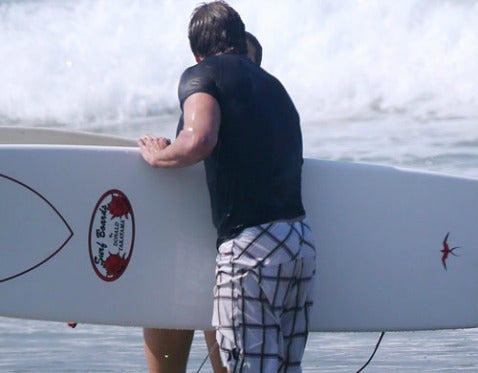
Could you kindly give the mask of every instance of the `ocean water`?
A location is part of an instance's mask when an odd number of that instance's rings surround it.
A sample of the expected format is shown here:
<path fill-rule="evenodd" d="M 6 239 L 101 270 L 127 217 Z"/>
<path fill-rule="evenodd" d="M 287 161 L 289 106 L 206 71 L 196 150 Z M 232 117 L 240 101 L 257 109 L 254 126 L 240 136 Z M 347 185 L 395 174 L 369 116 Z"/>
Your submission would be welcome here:
<path fill-rule="evenodd" d="M 344 161 L 378 163 L 478 178 L 478 0 L 404 0 L 397 2 L 378 0 L 231 1 L 232 5 L 241 13 L 247 28 L 259 38 L 264 48 L 263 67 L 281 79 L 293 98 L 302 117 L 305 156 Z M 194 62 L 189 50 L 186 28 L 190 13 L 198 1 L 173 0 L 2 0 L 0 6 L 0 125 L 41 126 L 98 132 L 136 138 L 147 132 L 173 137 L 178 113 L 176 91 L 179 74 Z M 0 372 L 146 372 L 140 328 L 82 325 L 73 330 L 63 323 L 0 318 Z M 478 329 L 387 333 L 367 372 L 478 372 Z M 311 333 L 304 360 L 304 372 L 355 372 L 370 357 L 379 333 Z M 201 333 L 197 333 L 192 349 L 188 372 L 195 372 L 207 353 Z M 201 372 L 211 372 L 207 364 Z"/>

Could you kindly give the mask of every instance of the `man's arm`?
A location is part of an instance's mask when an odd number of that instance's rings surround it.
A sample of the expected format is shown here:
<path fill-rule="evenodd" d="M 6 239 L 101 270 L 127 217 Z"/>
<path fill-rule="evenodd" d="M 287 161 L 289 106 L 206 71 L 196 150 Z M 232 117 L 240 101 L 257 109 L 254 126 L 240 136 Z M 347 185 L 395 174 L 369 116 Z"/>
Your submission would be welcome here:
<path fill-rule="evenodd" d="M 183 167 L 191 165 L 203 160 L 212 152 L 216 145 L 218 137 L 221 117 L 220 106 L 216 99 L 211 95 L 204 93 L 194 93 L 186 99 L 183 105 L 184 119 L 184 127 L 172 145 L 169 140 L 164 138 L 147 135 L 141 138 L 138 143 L 143 157 L 147 163 L 154 167 L 173 168 Z"/>

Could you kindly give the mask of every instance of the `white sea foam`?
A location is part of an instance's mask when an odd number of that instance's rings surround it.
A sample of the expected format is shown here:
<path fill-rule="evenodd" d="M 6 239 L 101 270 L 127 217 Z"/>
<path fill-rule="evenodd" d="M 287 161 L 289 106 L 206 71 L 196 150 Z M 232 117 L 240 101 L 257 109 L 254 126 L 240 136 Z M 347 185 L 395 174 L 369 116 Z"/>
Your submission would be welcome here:
<path fill-rule="evenodd" d="M 283 80 L 305 120 L 362 118 L 384 113 L 398 113 L 423 118 L 475 117 L 478 113 L 478 1 L 412 0 L 394 1 L 368 0 L 304 0 L 299 2 L 291 0 L 265 1 L 260 2 L 231 0 L 231 4 L 240 12 L 248 29 L 257 35 L 264 47 L 264 67 Z M 152 116 L 173 111 L 177 108 L 176 83 L 184 68 L 194 63 L 187 40 L 187 25 L 191 11 L 198 2 L 194 0 L 159 1 L 153 0 L 78 0 L 17 1 L 0 2 L 0 121 L 80 123 L 110 120 L 122 122 L 134 118 Z"/>

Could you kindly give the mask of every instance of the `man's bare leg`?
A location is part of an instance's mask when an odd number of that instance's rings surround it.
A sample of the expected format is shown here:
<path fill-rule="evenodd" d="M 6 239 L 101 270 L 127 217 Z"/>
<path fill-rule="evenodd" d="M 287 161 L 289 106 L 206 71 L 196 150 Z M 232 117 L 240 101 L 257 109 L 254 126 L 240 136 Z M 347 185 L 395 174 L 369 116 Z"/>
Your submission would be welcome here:
<path fill-rule="evenodd" d="M 150 373 L 168 373 L 175 372 L 179 373 L 186 372 L 187 365 L 190 349 L 194 334 L 194 330 L 177 330 L 165 329 L 143 328 L 144 341 L 144 345 L 147 363 Z"/>

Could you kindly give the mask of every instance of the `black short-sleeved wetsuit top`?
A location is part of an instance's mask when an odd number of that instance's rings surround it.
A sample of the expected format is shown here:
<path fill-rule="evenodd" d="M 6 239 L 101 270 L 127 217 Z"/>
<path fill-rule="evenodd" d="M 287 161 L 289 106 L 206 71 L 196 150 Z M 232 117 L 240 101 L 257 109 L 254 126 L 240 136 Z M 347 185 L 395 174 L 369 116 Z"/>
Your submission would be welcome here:
<path fill-rule="evenodd" d="M 198 64 L 187 69 L 181 77 L 178 91 L 181 109 L 186 98 L 195 93 L 202 92 L 212 95 L 219 103 L 221 111 L 221 121 L 217 145 L 205 162 L 206 173 L 211 202 L 213 220 L 218 232 L 218 244 L 240 233 L 244 228 L 279 220 L 296 218 L 305 214 L 301 197 L 302 142 L 299 115 L 290 97 L 280 82 L 245 56 L 232 54 L 223 54 L 218 56 L 208 57 Z"/>

